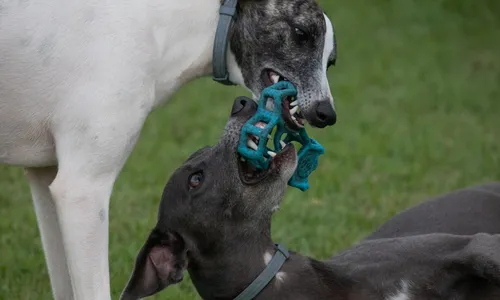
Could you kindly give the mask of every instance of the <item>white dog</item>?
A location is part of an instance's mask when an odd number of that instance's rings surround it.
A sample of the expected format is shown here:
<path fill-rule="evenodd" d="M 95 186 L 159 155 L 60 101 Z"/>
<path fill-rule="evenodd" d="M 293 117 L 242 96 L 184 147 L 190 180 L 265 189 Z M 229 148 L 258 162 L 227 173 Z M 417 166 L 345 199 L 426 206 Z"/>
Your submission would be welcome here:
<path fill-rule="evenodd" d="M 290 80 L 298 89 L 298 101 L 288 101 L 284 116 L 290 126 L 302 126 L 305 121 L 316 127 L 334 125 L 336 117 L 325 70 L 336 60 L 336 48 L 332 23 L 313 0 L 240 0 L 236 8 L 236 15 L 227 34 L 224 29 L 230 24 L 231 0 L 219 15 L 221 0 L 0 0 L 0 163 L 20 166 L 26 168 L 42 239 L 54 297 L 58 299 L 110 299 L 108 259 L 108 207 L 113 185 L 136 141 L 146 118 L 153 109 L 163 103 L 182 85 L 197 77 L 213 74 L 212 63 L 217 77 L 224 77 L 227 65 L 230 82 L 246 86 L 256 98 L 265 87 L 280 80 Z M 219 34 L 213 47 L 219 20 Z"/>

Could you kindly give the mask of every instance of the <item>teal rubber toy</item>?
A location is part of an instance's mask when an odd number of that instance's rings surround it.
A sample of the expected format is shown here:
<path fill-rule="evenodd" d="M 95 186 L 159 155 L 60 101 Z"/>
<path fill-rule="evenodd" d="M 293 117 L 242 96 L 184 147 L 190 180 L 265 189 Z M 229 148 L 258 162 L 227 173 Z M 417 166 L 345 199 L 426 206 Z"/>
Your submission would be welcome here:
<path fill-rule="evenodd" d="M 242 128 L 238 148 L 238 153 L 250 163 L 258 169 L 267 169 L 271 158 L 267 151 L 281 152 L 282 148 L 280 141 L 282 140 L 286 143 L 297 142 L 302 145 L 297 155 L 298 161 L 296 170 L 287 185 L 293 186 L 305 192 L 309 187 L 308 179 L 312 172 L 317 168 L 320 155 L 324 154 L 324 149 L 322 145 L 307 135 L 305 128 L 295 131 L 288 129 L 282 117 L 282 103 L 288 97 L 296 97 L 297 91 L 293 84 L 287 81 L 282 81 L 264 89 L 258 102 L 258 108 L 256 113 L 246 122 Z M 247 140 L 251 134 L 259 138 L 256 151 L 247 145 Z M 274 150 L 268 149 L 267 144 L 268 137 L 272 132 L 276 128 L 273 138 L 273 142 Z M 272 109 L 266 108 L 268 100 L 273 101 Z M 255 125 L 264 123 L 266 124 L 263 128 Z"/>

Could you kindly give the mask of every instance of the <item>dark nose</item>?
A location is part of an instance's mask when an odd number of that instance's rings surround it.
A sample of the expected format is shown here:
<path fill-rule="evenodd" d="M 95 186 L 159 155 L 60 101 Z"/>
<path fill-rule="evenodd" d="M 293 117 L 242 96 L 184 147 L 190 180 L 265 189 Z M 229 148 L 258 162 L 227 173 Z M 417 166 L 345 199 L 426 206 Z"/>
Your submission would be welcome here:
<path fill-rule="evenodd" d="M 251 99 L 247 97 L 242 96 L 237 98 L 236 98 L 234 102 L 232 107 L 231 116 L 242 115 L 252 115 L 256 112 L 258 107 L 256 102 Z"/>
<path fill-rule="evenodd" d="M 337 118 L 336 113 L 330 101 L 319 101 L 316 107 L 315 114 L 314 118 L 310 121 L 311 125 L 312 125 L 319 128 L 323 128 L 327 126 L 330 126 L 335 124 Z"/>

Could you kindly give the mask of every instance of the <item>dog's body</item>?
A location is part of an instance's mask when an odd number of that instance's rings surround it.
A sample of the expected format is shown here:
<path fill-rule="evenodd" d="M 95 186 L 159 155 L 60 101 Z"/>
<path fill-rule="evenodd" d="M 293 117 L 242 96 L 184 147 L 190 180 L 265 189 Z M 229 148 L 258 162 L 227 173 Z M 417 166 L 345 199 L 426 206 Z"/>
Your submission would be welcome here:
<path fill-rule="evenodd" d="M 113 184 L 135 143 L 146 118 L 153 109 L 163 103 L 182 85 L 197 77 L 211 74 L 212 54 L 220 4 L 220 0 L 107 0 L 34 0 L 30 1 L 0 1 L 0 163 L 25 167 L 32 193 L 55 299 L 85 299 L 98 300 L 110 298 L 108 263 L 108 210 Z M 335 124 L 333 101 L 326 76 L 327 67 L 336 60 L 333 25 L 313 0 L 269 0 L 263 1 L 241 0 L 237 8 L 238 16 L 231 29 L 227 62 L 231 82 L 246 86 L 257 98 L 265 86 L 285 77 L 297 86 L 299 105 L 306 120 L 319 128 Z"/>
<path fill-rule="evenodd" d="M 500 233 L 500 183 L 491 183 L 458 190 L 432 199 L 414 207 L 395 216 L 385 223 L 377 230 L 365 239 L 370 240 L 384 238 L 392 238 L 424 234 L 437 233 L 444 233 L 460 235 L 472 235 L 478 233 L 484 233 L 495 234 Z"/>
<path fill-rule="evenodd" d="M 246 177 L 253 175 L 235 153 L 242 125 L 256 112 L 255 104 L 236 100 L 223 137 L 216 146 L 203 148 L 191 156 L 172 176 L 165 188 L 160 206 L 158 222 L 138 255 L 132 276 L 122 296 L 122 300 L 134 300 L 157 293 L 169 285 L 182 280 L 184 271 L 188 270 L 195 287 L 204 300 L 233 299 L 247 287 L 263 271 L 276 250 L 270 233 L 272 213 L 284 194 L 287 182 L 296 167 L 296 153 L 288 146 L 270 161 L 271 168 L 257 181 L 245 184 Z M 293 252 L 270 283 L 253 299 L 370 300 L 494 300 L 500 297 L 500 231 L 499 223 L 500 203 L 500 182 L 453 192 L 412 208 L 389 221 L 367 239 L 326 261 L 319 261 Z"/>
<path fill-rule="evenodd" d="M 338 266 L 356 263 L 361 265 L 347 268 L 355 271 L 356 278 L 367 281 L 377 290 L 387 289 L 392 286 L 392 295 L 400 295 L 389 300 L 401 299 L 413 300 L 436 299 L 478 299 L 491 300 L 500 298 L 500 232 L 500 181 L 466 188 L 435 197 L 394 216 L 357 245 L 332 258 L 331 264 Z M 483 265 L 475 266 L 465 259 L 478 260 L 484 259 Z M 485 284 L 482 280 L 491 281 L 494 285 Z"/>

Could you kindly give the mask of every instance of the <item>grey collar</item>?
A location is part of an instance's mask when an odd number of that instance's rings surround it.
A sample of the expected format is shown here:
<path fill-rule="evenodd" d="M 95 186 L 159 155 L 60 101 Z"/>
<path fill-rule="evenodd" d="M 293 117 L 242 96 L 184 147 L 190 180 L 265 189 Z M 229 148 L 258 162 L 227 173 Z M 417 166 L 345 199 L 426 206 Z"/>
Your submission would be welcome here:
<path fill-rule="evenodd" d="M 233 300 L 249 300 L 253 299 L 264 289 L 280 270 L 282 266 L 289 257 L 289 253 L 286 247 L 276 243 L 276 251 L 273 257 L 266 267 L 252 283 L 242 292 Z"/>
<path fill-rule="evenodd" d="M 236 17 L 236 9 L 238 0 L 224 0 L 219 11 L 219 19 L 216 31 L 213 52 L 213 78 L 215 81 L 225 85 L 236 85 L 229 80 L 229 73 L 227 69 L 227 63 L 228 35 L 232 22 Z"/>

